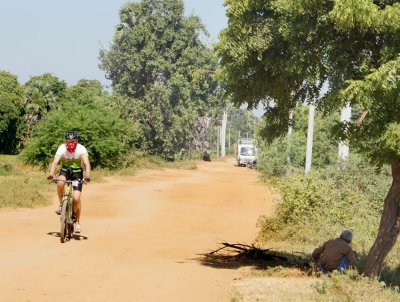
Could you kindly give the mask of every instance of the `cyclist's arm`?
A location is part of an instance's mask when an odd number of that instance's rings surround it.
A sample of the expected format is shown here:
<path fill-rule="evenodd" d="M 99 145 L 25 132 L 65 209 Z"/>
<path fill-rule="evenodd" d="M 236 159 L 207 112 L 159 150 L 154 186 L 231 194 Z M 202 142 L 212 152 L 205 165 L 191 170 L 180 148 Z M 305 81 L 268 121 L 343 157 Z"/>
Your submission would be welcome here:
<path fill-rule="evenodd" d="M 50 167 L 49 173 L 49 177 L 50 176 L 54 177 L 55 175 L 55 171 L 58 164 L 61 158 L 60 156 L 56 155 L 54 158 L 54 159 Z"/>
<path fill-rule="evenodd" d="M 90 176 L 91 168 L 89 159 L 88 155 L 82 157 L 83 164 L 85 168 L 85 177 L 90 178 Z"/>

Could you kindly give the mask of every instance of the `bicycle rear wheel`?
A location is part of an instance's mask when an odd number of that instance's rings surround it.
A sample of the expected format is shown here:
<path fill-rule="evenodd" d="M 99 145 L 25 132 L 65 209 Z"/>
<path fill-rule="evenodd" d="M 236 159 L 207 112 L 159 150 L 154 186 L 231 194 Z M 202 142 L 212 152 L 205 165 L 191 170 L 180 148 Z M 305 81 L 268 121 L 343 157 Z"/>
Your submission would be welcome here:
<path fill-rule="evenodd" d="M 60 220 L 61 227 L 60 234 L 60 240 L 62 244 L 63 242 L 64 244 L 67 233 L 67 221 L 68 217 L 67 210 L 68 199 L 67 198 L 63 198 L 62 202 L 62 206 Z"/>

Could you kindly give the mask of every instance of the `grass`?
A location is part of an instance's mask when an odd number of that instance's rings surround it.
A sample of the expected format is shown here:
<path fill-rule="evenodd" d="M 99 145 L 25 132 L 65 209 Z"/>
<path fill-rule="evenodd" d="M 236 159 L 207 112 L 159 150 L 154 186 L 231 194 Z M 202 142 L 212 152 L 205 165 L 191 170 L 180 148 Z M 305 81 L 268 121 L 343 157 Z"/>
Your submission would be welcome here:
<path fill-rule="evenodd" d="M 50 204 L 49 193 L 54 190 L 48 183 L 43 172 L 20 164 L 16 156 L 10 156 L 0 155 L 0 208 L 32 208 Z"/>
<path fill-rule="evenodd" d="M 302 302 L 311 301 L 313 294 L 312 284 L 316 281 L 310 279 L 308 280 L 303 278 L 287 277 L 270 277 L 266 278 L 260 277 L 252 277 L 235 282 L 233 286 L 233 291 L 231 301 L 297 301 Z"/>
<path fill-rule="evenodd" d="M 138 160 L 138 164 L 137 162 L 138 167 L 148 169 L 161 169 L 165 168 L 172 169 L 182 169 L 193 170 L 197 169 L 197 167 L 196 160 L 192 160 L 188 159 L 177 161 L 165 161 L 157 157 L 149 157 Z"/>
<path fill-rule="evenodd" d="M 152 170 L 172 169 L 176 169 L 197 170 L 197 164 L 195 160 L 186 160 L 171 162 L 166 162 L 161 159 L 157 157 L 146 157 L 148 158 L 143 158 L 136 161 L 135 165 L 112 171 L 105 169 L 100 169 L 100 168 L 93 170 L 91 174 L 93 180 L 97 182 L 103 181 L 106 177 L 113 176 L 132 176 L 137 174 L 141 170 L 145 169 Z"/>
<path fill-rule="evenodd" d="M 399 287 L 388 287 L 382 282 L 364 277 L 360 276 L 357 271 L 348 271 L 344 274 L 334 273 L 328 276 L 323 274 L 315 273 L 308 275 L 296 269 L 284 267 L 268 267 L 263 270 L 255 270 L 252 275 L 234 282 L 232 286 L 231 295 L 231 301 L 288 301 L 299 302 L 316 301 L 348 302 L 352 301 L 356 302 L 360 301 L 373 302 L 400 301 Z"/>

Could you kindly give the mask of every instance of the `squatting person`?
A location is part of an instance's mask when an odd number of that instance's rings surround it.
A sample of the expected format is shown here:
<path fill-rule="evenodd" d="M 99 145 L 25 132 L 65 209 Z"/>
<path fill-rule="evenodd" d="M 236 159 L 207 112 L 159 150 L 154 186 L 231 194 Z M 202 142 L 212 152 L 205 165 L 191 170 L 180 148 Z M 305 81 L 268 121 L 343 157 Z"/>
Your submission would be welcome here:
<path fill-rule="evenodd" d="M 344 230 L 341 234 L 339 238 L 333 239 L 327 241 L 321 246 L 317 248 L 313 251 L 312 256 L 314 260 L 319 266 L 323 272 L 327 273 L 336 270 L 340 272 L 349 268 L 350 266 L 356 268 L 357 266 L 357 254 L 350 245 L 353 235 L 350 230 Z"/>

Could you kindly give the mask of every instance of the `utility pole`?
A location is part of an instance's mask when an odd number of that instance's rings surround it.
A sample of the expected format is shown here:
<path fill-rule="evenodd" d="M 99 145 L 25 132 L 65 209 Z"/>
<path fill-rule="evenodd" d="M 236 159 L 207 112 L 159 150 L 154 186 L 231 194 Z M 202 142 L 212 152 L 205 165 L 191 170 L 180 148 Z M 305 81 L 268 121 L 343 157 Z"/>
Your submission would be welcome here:
<path fill-rule="evenodd" d="M 230 151 L 228 151 L 230 155 L 231 149 L 231 139 L 230 128 L 228 128 L 228 149 Z"/>
<path fill-rule="evenodd" d="M 314 120 L 315 106 L 310 104 L 309 109 L 308 129 L 307 136 L 307 145 L 306 154 L 305 173 L 307 174 L 309 173 L 311 169 L 312 157 L 313 135 L 314 125 Z"/>
<path fill-rule="evenodd" d="M 343 160 L 347 160 L 347 159 L 349 156 L 349 146 L 347 142 L 345 141 L 341 141 L 339 142 L 338 155 L 338 159 L 339 161 Z M 351 117 L 351 107 L 349 103 L 347 103 L 345 107 L 341 109 L 341 123 L 350 121 Z"/>
<path fill-rule="evenodd" d="M 227 115 L 226 110 L 223 114 L 221 129 L 221 137 L 220 135 L 221 141 L 220 140 L 221 145 L 221 157 L 225 157 L 225 153 L 226 135 Z"/>
<path fill-rule="evenodd" d="M 291 147 L 291 143 L 293 128 L 293 110 L 291 110 L 289 114 L 289 123 L 288 132 L 287 149 L 287 163 L 290 164 L 291 160 L 290 155 Z"/>
<path fill-rule="evenodd" d="M 217 127 L 217 138 L 216 142 L 217 146 L 217 157 L 219 157 L 219 152 L 220 136 L 220 127 Z"/>

